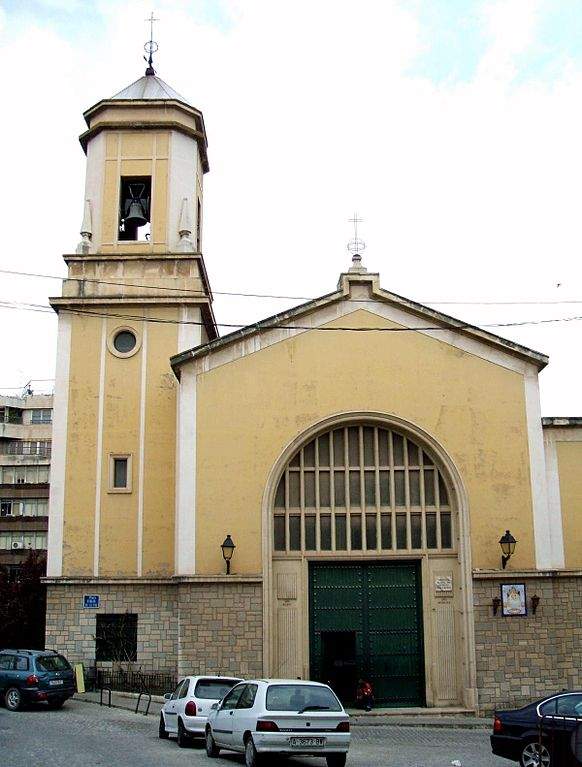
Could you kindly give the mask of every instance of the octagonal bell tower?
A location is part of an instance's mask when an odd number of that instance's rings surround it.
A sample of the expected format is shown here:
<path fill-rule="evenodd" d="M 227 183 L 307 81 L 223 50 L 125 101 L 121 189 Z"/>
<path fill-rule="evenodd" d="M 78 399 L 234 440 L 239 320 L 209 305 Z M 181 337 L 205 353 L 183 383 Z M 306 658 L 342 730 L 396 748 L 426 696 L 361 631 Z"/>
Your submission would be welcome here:
<path fill-rule="evenodd" d="M 81 239 L 74 253 L 63 256 L 69 270 L 60 296 L 49 299 L 59 318 L 49 536 L 48 576 L 55 579 L 172 576 L 175 571 L 175 485 L 179 457 L 176 453 L 177 431 L 189 425 L 177 422 L 177 384 L 169 365 L 169 356 L 217 337 L 211 295 L 202 254 L 203 178 L 208 169 L 207 140 L 202 113 L 156 75 L 150 63 L 145 75 L 110 98 L 101 100 L 83 114 L 88 128 L 79 138 L 87 158 Z"/>

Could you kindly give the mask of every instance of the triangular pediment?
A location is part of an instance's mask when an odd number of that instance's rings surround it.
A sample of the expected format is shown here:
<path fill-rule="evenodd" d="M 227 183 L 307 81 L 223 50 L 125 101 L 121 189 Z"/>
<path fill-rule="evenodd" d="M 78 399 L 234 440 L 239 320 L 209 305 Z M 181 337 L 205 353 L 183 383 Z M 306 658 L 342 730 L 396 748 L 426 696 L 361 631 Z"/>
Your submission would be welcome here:
<path fill-rule="evenodd" d="M 412 332 L 421 333 L 507 367 L 522 369 L 525 364 L 541 370 L 548 362 L 547 356 L 438 311 L 383 289 L 379 286 L 379 274 L 362 271 L 355 273 L 348 272 L 341 275 L 336 291 L 283 312 L 172 357 L 171 364 L 178 377 L 181 367 L 189 362 L 205 360 L 199 368 L 206 370 L 258 351 L 290 337 L 317 329 L 322 331 L 343 329 L 354 332 Z M 362 322 L 364 312 L 367 320 Z M 379 323 L 373 324 L 375 316 Z"/>

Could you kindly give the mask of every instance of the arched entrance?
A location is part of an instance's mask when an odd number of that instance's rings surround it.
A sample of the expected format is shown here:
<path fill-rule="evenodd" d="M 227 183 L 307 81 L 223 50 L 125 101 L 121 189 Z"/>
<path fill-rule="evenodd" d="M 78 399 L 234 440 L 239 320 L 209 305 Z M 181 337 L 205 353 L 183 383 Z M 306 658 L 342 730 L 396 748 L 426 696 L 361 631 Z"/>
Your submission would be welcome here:
<path fill-rule="evenodd" d="M 273 470 L 266 500 L 268 539 L 266 543 L 266 610 L 271 639 L 268 650 L 268 673 L 277 676 L 300 676 L 330 680 L 348 700 L 358 675 L 372 679 L 378 700 L 385 705 L 473 705 L 470 653 L 472 631 L 466 618 L 468 548 L 465 497 L 455 468 L 438 445 L 413 425 L 379 415 L 350 415 L 336 417 L 312 429 L 290 445 Z"/>

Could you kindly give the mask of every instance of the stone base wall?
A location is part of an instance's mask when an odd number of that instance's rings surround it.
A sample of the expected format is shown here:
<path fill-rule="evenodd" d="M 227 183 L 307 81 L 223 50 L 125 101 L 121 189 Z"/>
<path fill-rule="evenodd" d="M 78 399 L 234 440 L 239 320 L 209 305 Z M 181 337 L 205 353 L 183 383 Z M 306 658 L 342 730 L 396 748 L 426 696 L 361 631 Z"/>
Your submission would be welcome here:
<path fill-rule="evenodd" d="M 220 583 L 216 584 L 182 584 L 178 590 L 178 607 L 180 618 L 179 659 L 178 674 L 183 675 L 192 674 L 219 673 L 223 675 L 231 674 L 245 678 L 255 678 L 263 675 L 263 627 L 262 584 L 248 583 L 231 584 Z"/>
<path fill-rule="evenodd" d="M 230 582 L 214 581 L 143 583 L 134 582 L 116 583 L 94 580 L 89 583 L 48 582 L 47 588 L 46 647 L 58 649 L 72 662 L 83 662 L 87 667 L 95 664 L 96 615 L 107 613 L 134 613 L 138 615 L 137 630 L 137 660 L 134 666 L 142 670 L 181 675 L 204 673 L 230 673 L 245 677 L 262 675 L 263 632 L 262 619 L 262 582 L 238 582 L 233 578 Z M 84 594 L 99 594 L 100 604 L 98 609 L 83 608 Z"/>
<path fill-rule="evenodd" d="M 564 689 L 582 689 L 582 577 L 550 575 L 546 577 L 522 577 L 518 574 L 513 578 L 474 580 L 474 609 L 477 682 L 480 712 L 486 713 L 496 709 L 509 708 L 531 702 L 537 698 Z M 528 615 L 523 617 L 502 617 L 501 606 L 494 617 L 492 603 L 493 597 L 500 597 L 500 585 L 502 583 L 525 583 Z M 534 594 L 540 597 L 536 615 L 532 613 L 531 598 Z"/>

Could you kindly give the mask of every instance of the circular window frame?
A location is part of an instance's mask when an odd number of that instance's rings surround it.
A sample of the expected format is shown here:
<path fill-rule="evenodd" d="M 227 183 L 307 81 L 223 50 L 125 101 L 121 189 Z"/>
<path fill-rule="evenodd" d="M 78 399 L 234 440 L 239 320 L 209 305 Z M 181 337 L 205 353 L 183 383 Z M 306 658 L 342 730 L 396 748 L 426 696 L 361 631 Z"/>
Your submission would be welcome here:
<path fill-rule="evenodd" d="M 111 354 L 119 358 L 123 359 L 132 357 L 140 350 L 142 341 L 141 335 L 134 327 L 128 326 L 118 326 L 109 333 L 107 340 L 107 347 Z M 114 342 L 117 335 L 124 331 L 132 334 L 136 340 L 135 346 L 129 352 L 121 352 L 116 349 Z"/>

